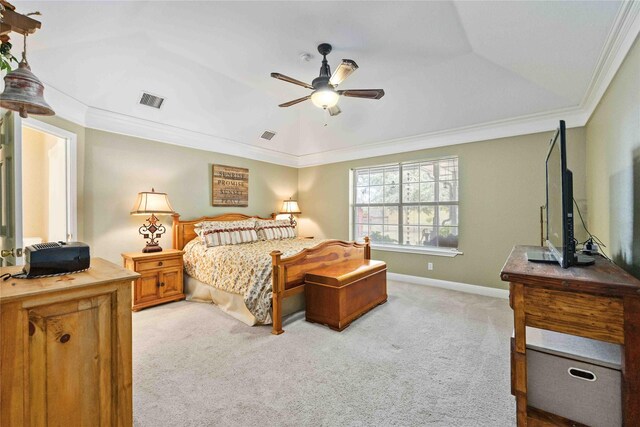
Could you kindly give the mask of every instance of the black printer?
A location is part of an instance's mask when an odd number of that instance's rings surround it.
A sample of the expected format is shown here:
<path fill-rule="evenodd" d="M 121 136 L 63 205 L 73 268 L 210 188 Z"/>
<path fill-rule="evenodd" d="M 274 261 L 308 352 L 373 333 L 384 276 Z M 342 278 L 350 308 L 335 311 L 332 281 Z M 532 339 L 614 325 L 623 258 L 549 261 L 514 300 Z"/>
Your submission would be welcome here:
<path fill-rule="evenodd" d="M 90 250 L 87 244 L 80 242 L 50 242 L 48 243 L 34 244 L 25 248 L 25 261 L 24 272 L 27 278 L 41 276 L 71 273 L 88 269 L 90 266 Z"/>

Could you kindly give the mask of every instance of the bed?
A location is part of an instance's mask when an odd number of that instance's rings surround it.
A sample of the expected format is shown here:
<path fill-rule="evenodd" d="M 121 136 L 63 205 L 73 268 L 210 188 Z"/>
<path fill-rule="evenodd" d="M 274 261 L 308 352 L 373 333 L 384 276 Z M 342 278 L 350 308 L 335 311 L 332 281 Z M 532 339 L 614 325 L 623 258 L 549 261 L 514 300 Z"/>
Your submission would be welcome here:
<path fill-rule="evenodd" d="M 278 241 L 257 242 L 231 246 L 205 249 L 200 243 L 192 242 L 196 237 L 195 224 L 204 221 L 238 221 L 250 219 L 272 219 L 235 213 L 211 217 L 205 217 L 189 220 L 181 220 L 178 214 L 173 215 L 173 249 L 185 250 L 185 270 L 188 274 L 187 286 L 192 288 L 195 300 L 205 291 L 228 312 L 248 324 L 272 323 L 272 333 L 278 335 L 283 333 L 282 320 L 286 300 L 301 296 L 304 289 L 304 276 L 307 271 L 353 259 L 370 259 L 370 247 L 368 238 L 362 243 L 333 240 L 316 241 L 305 239 L 290 239 Z M 229 276 L 240 279 L 240 274 L 242 280 L 269 281 L 262 286 L 257 286 L 253 292 L 244 292 L 238 280 L 229 280 Z M 216 275 L 209 274 L 220 264 L 225 267 Z M 238 297 L 241 293 L 243 298 L 241 303 Z M 211 276 L 213 280 L 201 280 Z M 253 279 L 247 277 L 250 272 Z"/>

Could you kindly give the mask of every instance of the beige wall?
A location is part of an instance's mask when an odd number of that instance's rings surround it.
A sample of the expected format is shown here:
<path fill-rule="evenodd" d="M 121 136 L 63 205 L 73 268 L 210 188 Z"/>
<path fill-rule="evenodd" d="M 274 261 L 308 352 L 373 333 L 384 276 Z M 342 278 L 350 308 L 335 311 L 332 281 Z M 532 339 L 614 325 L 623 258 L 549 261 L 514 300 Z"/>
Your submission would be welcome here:
<path fill-rule="evenodd" d="M 590 208 L 588 223 L 591 232 L 600 238 L 607 246 L 606 251 L 615 261 L 640 279 L 640 40 L 636 41 L 586 126 L 587 166 L 587 195 Z"/>
<path fill-rule="evenodd" d="M 41 238 L 44 242 L 51 241 L 65 240 L 67 231 L 66 206 L 66 161 L 64 140 L 49 134 L 23 126 L 22 130 L 23 146 L 22 160 L 23 198 L 23 237 L 30 238 Z"/>
<path fill-rule="evenodd" d="M 518 244 L 539 244 L 539 207 L 545 203 L 545 175 L 544 162 L 549 140 L 553 132 L 536 134 L 439 148 L 300 169 L 298 173 L 298 184 L 300 208 L 303 213 L 299 220 L 301 234 L 344 239 L 349 238 L 349 177 L 351 168 L 363 166 L 455 155 L 459 156 L 460 178 L 460 250 L 465 253 L 454 258 L 382 251 L 374 251 L 373 257 L 387 261 L 391 272 L 494 287 L 507 287 L 499 278 L 499 272 L 512 247 Z M 574 174 L 574 196 L 583 209 L 585 204 L 585 140 L 583 128 L 568 130 L 568 162 Z M 577 237 L 582 238 L 584 234 L 580 226 L 576 226 Z M 434 263 L 434 271 L 427 271 L 427 262 Z"/>
<path fill-rule="evenodd" d="M 47 139 L 48 135 L 23 127 L 22 175 L 23 195 L 23 236 L 31 238 L 41 238 L 46 242 L 48 235 L 48 158 L 47 153 L 49 145 Z"/>
<path fill-rule="evenodd" d="M 137 193 L 152 187 L 168 193 L 174 208 L 185 218 L 236 211 L 252 214 L 266 215 L 279 209 L 281 200 L 297 194 L 303 214 L 298 220 L 300 234 L 343 239 L 349 239 L 349 174 L 352 167 L 453 155 L 460 157 L 460 248 L 465 254 L 454 258 L 376 251 L 373 256 L 388 262 L 391 272 L 496 287 L 506 287 L 499 279 L 499 270 L 514 244 L 539 244 L 539 206 L 544 204 L 544 158 L 551 132 L 439 148 L 300 169 L 286 167 L 84 128 L 53 116 L 43 121 L 78 134 L 78 185 L 79 239 L 91 245 L 93 254 L 120 263 L 120 252 L 140 250 L 145 244 L 136 231 L 143 218 L 128 215 Z M 250 168 L 250 206 L 246 208 L 214 208 L 210 206 L 210 168 L 213 162 Z M 586 215 L 585 164 L 585 130 L 581 128 L 569 130 L 569 165 L 574 173 L 574 194 Z M 171 247 L 170 226 L 160 244 L 166 248 Z M 580 226 L 576 225 L 577 238 L 585 236 Z M 427 271 L 426 262 L 434 263 L 434 271 Z M 170 225 L 170 217 L 161 217 L 163 223 Z"/>
<path fill-rule="evenodd" d="M 497 275 L 513 244 L 537 244 L 539 240 L 538 207 L 544 203 L 544 157 L 551 132 L 440 148 L 300 169 L 291 168 L 247 159 L 150 141 L 81 127 L 53 116 L 43 121 L 78 134 L 78 207 L 79 239 L 91 245 L 93 254 L 120 263 L 120 252 L 140 250 L 145 244 L 136 231 L 144 218 L 128 215 L 137 193 L 151 188 L 168 193 L 174 208 L 185 218 L 236 211 L 251 214 L 267 215 L 279 209 L 281 201 L 299 192 L 298 197 L 303 214 L 299 219 L 300 234 L 343 239 L 349 239 L 349 174 L 352 167 L 453 155 L 460 157 L 460 189 L 461 201 L 460 248 L 465 254 L 454 258 L 376 251 L 373 256 L 388 262 L 392 272 L 495 287 L 505 287 Z M 250 206 L 246 208 L 214 208 L 210 206 L 210 167 L 214 163 L 250 168 Z M 586 212 L 584 129 L 570 129 L 569 134 L 569 163 L 574 172 L 575 197 Z M 161 217 L 168 229 L 161 241 L 163 248 L 171 247 L 170 217 Z M 426 262 L 434 263 L 434 271 L 427 271 Z M 576 233 L 580 238 L 584 234 L 577 225 Z"/>
<path fill-rule="evenodd" d="M 282 200 L 297 195 L 297 169 L 238 157 L 182 147 L 85 128 L 63 119 L 55 117 L 37 117 L 36 119 L 76 134 L 77 138 L 78 182 L 78 240 L 90 243 L 92 255 L 105 258 L 121 264 L 120 252 L 141 250 L 144 246 L 144 241 L 137 230 L 145 218 L 129 215 L 137 193 L 154 187 L 158 191 L 167 192 L 174 209 L 184 218 L 190 218 L 227 212 L 240 212 L 245 214 L 267 216 L 281 207 Z M 215 208 L 211 206 L 211 167 L 213 163 L 250 168 L 249 208 Z M 161 217 L 161 222 L 167 226 L 167 231 L 160 241 L 164 248 L 171 248 L 171 217 Z"/>
<path fill-rule="evenodd" d="M 117 263 L 121 262 L 120 253 L 128 251 L 140 251 L 144 246 L 144 240 L 138 233 L 138 228 L 144 221 L 145 217 L 128 215 L 139 191 L 155 190 L 167 193 L 174 209 L 185 219 L 227 212 L 238 212 L 255 215 L 266 216 L 280 209 L 282 200 L 296 195 L 298 169 L 273 164 L 125 136 L 87 128 L 85 137 L 84 204 L 84 231 L 83 240 L 91 245 L 92 256 L 99 256 Z M 215 208 L 211 206 L 211 167 L 213 163 L 249 168 L 249 208 Z M 167 232 L 159 242 L 163 248 L 171 248 L 171 216 L 161 216 L 160 221 L 167 226 Z"/>

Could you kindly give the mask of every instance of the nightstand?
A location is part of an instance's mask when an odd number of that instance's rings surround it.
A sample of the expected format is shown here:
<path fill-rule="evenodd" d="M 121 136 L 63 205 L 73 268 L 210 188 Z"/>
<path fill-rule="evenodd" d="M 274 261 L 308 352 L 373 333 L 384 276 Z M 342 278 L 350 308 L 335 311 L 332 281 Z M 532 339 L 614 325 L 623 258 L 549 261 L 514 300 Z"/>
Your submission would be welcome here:
<path fill-rule="evenodd" d="M 168 249 L 161 252 L 149 253 L 134 252 L 122 254 L 125 268 L 136 272 L 141 275 L 132 285 L 132 310 L 135 311 L 160 304 L 184 299 L 183 284 L 183 251 Z"/>

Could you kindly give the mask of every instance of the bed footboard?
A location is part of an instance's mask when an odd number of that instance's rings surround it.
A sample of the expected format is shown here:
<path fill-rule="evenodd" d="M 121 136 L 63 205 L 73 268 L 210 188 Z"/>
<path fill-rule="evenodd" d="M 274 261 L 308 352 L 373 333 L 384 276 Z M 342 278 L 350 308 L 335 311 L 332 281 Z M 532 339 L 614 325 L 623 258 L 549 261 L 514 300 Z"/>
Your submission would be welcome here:
<path fill-rule="evenodd" d="M 304 291 L 304 281 L 306 272 L 318 268 L 327 266 L 348 260 L 359 259 L 370 259 L 370 243 L 369 238 L 365 236 L 365 244 L 335 240 L 326 241 L 312 248 L 306 249 L 299 253 L 290 257 L 282 258 L 282 254 L 279 250 L 271 252 L 272 260 L 272 302 L 273 334 L 278 335 L 283 333 L 282 324 L 282 299 L 295 295 Z"/>

